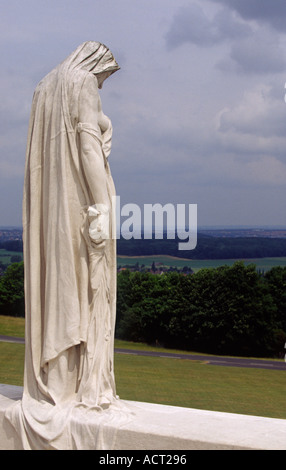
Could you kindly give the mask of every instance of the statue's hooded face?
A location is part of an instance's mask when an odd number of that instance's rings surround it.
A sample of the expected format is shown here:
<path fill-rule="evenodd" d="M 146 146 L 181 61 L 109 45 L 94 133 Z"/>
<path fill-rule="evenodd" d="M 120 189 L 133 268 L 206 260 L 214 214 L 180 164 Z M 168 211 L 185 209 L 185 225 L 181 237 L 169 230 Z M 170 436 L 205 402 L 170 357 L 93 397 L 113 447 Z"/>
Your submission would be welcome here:
<path fill-rule="evenodd" d="M 114 72 L 110 72 L 106 71 L 108 72 L 102 72 L 98 74 L 95 74 L 97 78 L 98 84 L 98 88 L 101 89 L 103 85 L 103 82 Z"/>
<path fill-rule="evenodd" d="M 69 70 L 79 69 L 79 68 L 93 73 L 97 77 L 99 88 L 101 88 L 104 81 L 107 78 L 116 71 L 120 69 L 110 50 L 104 45 L 98 42 L 88 41 L 79 46 L 66 60 L 67 65 Z"/>

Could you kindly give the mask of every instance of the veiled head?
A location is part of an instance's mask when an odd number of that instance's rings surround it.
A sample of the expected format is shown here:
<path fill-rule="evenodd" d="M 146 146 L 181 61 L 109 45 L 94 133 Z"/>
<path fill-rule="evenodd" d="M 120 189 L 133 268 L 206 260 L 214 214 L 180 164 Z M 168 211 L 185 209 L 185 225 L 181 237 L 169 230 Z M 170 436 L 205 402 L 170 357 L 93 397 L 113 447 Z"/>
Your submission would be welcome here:
<path fill-rule="evenodd" d="M 102 43 L 91 41 L 87 41 L 82 44 L 66 59 L 65 63 L 70 71 L 76 69 L 82 69 L 92 73 L 97 76 L 100 88 L 105 79 L 120 68 L 110 50 Z"/>

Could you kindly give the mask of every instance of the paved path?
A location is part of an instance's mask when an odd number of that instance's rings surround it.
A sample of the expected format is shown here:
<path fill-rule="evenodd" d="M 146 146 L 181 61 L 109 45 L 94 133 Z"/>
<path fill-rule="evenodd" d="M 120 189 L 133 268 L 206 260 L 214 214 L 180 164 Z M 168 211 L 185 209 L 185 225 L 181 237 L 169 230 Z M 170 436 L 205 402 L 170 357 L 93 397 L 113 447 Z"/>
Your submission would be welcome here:
<path fill-rule="evenodd" d="M 10 336 L 0 335 L 0 341 L 5 342 L 20 343 L 24 344 L 25 343 L 25 339 L 21 337 L 14 337 Z"/>
<path fill-rule="evenodd" d="M 182 359 L 194 361 L 202 361 L 207 364 L 212 365 L 226 366 L 237 367 L 260 368 L 272 370 L 286 370 L 286 364 L 283 360 L 279 361 L 266 360 L 249 358 L 240 358 L 220 356 L 209 356 L 205 355 L 168 353 L 152 351 L 129 350 L 123 349 L 115 348 L 116 353 L 136 355 L 158 357 L 178 359 Z"/>
<path fill-rule="evenodd" d="M 138 350 L 129 349 L 115 348 L 115 353 L 132 355 L 167 358 L 191 360 L 192 361 L 201 361 L 208 365 L 227 366 L 236 367 L 259 368 L 271 370 L 282 370 L 286 371 L 286 363 L 282 360 L 267 360 L 251 358 L 247 358 L 218 356 L 212 356 L 200 354 L 190 354 L 166 352 L 162 352 Z M 20 338 L 0 335 L 0 341 L 19 343 L 25 344 L 24 338 Z"/>

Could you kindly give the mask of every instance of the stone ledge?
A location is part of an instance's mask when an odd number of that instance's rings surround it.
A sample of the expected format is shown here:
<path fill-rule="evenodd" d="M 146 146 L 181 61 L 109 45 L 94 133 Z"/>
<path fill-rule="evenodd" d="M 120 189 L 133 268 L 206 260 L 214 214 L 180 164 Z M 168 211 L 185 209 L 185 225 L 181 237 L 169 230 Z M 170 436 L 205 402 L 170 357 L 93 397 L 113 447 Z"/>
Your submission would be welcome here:
<path fill-rule="evenodd" d="M 237 450 L 286 450 L 286 420 L 193 409 L 129 401 L 122 401 L 132 408 L 134 418 L 116 430 L 116 437 L 111 450 Z M 3 419 L 6 408 L 22 397 L 22 388 L 14 386 L 0 384 L 0 450 L 21 450 L 21 445 L 14 434 L 12 428 L 3 427 Z"/>

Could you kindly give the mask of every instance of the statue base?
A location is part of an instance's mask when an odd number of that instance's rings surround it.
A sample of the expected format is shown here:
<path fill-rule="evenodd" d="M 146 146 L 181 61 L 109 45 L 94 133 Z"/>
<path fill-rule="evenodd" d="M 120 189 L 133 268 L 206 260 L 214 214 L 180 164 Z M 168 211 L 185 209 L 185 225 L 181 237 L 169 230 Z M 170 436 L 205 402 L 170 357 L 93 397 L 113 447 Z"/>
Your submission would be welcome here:
<path fill-rule="evenodd" d="M 115 438 L 110 443 L 104 442 L 103 448 L 87 450 L 182 450 L 286 450 L 286 420 L 193 409 L 179 407 L 127 401 L 122 401 L 132 409 L 132 419 L 121 425 L 117 426 L 116 422 L 112 423 Z M 22 450 L 22 445 L 13 428 L 4 418 L 5 411 L 17 400 L 21 400 L 22 394 L 22 387 L 0 384 L 0 450 Z M 97 433 L 97 424 L 95 419 L 93 432 Z"/>

